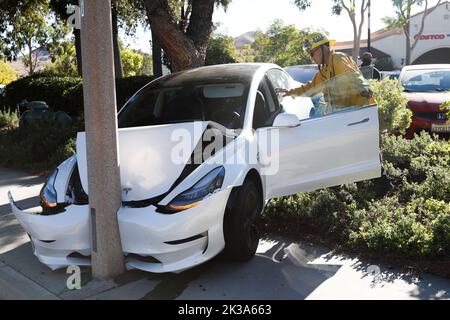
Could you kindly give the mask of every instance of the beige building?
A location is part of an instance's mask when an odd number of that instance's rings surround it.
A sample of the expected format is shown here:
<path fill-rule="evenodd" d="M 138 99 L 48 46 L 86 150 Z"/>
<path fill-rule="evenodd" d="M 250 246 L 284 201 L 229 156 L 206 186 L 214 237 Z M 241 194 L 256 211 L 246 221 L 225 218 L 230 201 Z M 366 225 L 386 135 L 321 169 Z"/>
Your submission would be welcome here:
<path fill-rule="evenodd" d="M 412 17 L 410 28 L 413 42 L 415 38 L 420 37 L 417 45 L 411 54 L 411 64 L 418 64 L 443 63 L 450 63 L 450 2 L 446 1 L 441 4 L 432 12 L 426 17 L 424 31 L 422 35 L 418 36 L 424 12 L 420 12 Z M 382 58 L 391 57 L 395 69 L 400 69 L 405 65 L 406 45 L 405 35 L 401 29 L 382 29 L 372 34 L 371 46 L 375 57 L 379 59 Z M 343 51 L 351 54 L 353 46 L 353 41 L 342 41 L 336 43 L 335 48 L 338 51 Z M 361 40 L 361 53 L 367 51 L 367 39 Z"/>

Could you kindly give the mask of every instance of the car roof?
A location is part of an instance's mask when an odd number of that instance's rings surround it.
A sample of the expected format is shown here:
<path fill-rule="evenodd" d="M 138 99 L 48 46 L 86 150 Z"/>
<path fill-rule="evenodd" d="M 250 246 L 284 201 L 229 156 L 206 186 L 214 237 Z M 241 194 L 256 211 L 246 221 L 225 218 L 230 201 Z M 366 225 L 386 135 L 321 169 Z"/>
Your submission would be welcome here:
<path fill-rule="evenodd" d="M 288 66 L 284 69 L 292 69 L 296 68 L 301 69 L 318 69 L 318 65 L 314 64 L 309 64 L 311 65 L 300 65 L 292 66 Z"/>
<path fill-rule="evenodd" d="M 191 84 L 212 83 L 235 82 L 239 82 L 250 83 L 257 72 L 262 69 L 281 68 L 275 64 L 263 63 L 237 63 L 235 64 L 229 64 L 209 66 L 177 72 L 158 79 L 151 84 L 154 85 L 159 85 L 163 87 L 174 87 L 183 86 Z"/>
<path fill-rule="evenodd" d="M 421 65 L 415 65 L 405 66 L 402 71 L 405 70 L 419 70 L 438 69 L 450 69 L 450 64 L 423 64 Z"/>

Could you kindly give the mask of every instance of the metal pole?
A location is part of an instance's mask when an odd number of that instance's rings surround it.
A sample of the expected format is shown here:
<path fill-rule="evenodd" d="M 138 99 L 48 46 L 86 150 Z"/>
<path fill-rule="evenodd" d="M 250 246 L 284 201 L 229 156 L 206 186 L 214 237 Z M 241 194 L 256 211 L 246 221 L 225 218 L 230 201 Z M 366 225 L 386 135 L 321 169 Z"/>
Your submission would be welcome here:
<path fill-rule="evenodd" d="M 371 52 L 371 0 L 368 0 L 368 52 Z"/>
<path fill-rule="evenodd" d="M 117 212 L 121 205 L 121 193 L 118 154 L 117 122 L 116 99 L 112 33 L 111 0 L 84 0 L 81 29 L 83 85 L 86 138 L 90 215 L 91 219 L 92 267 L 92 273 L 94 278 L 99 280 L 110 279 L 125 272 L 124 261 L 117 218 Z"/>

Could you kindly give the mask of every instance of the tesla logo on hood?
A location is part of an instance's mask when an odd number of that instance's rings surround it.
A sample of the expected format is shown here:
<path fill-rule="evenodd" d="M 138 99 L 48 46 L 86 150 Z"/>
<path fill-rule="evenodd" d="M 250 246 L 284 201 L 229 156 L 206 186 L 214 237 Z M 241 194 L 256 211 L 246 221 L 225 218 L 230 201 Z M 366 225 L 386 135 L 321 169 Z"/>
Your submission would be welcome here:
<path fill-rule="evenodd" d="M 126 196 L 127 195 L 128 195 L 129 192 L 132 191 L 132 188 L 124 188 L 122 189 Z"/>

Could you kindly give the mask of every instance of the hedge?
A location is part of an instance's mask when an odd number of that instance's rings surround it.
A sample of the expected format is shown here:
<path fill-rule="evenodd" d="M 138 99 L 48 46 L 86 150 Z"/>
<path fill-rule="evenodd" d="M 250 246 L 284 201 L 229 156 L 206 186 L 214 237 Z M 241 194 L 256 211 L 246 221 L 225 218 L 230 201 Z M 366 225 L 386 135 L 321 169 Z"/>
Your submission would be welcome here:
<path fill-rule="evenodd" d="M 26 77 L 13 82 L 6 87 L 6 91 L 5 104 L 6 108 L 14 108 L 18 104 L 24 100 L 33 101 L 45 101 L 49 106 L 51 111 L 62 111 L 66 112 L 73 117 L 80 117 L 83 113 L 83 90 L 81 78 L 65 77 L 45 73 Z M 154 77 L 144 76 L 125 78 L 116 80 L 117 106 L 119 110 L 129 98 L 142 87 L 154 79 Z"/>
<path fill-rule="evenodd" d="M 391 257 L 398 259 L 411 259 L 415 261 L 429 261 L 444 262 L 450 267 L 450 142 L 431 137 L 428 133 L 422 132 L 411 140 L 389 135 L 382 135 L 382 151 L 385 174 L 382 178 L 272 200 L 268 205 L 263 216 L 263 221 L 268 231 L 301 238 L 307 235 L 315 237 L 342 250 L 384 259 Z M 450 276 L 449 267 L 446 275 Z"/>
<path fill-rule="evenodd" d="M 61 163 L 75 153 L 76 145 L 75 139 L 77 131 L 83 131 L 82 127 L 72 126 L 74 127 L 61 126 L 54 122 L 32 124 L 22 127 L 6 128 L 0 128 L 0 166 L 14 169 L 23 170 L 38 174 L 50 171 L 57 167 Z"/>

